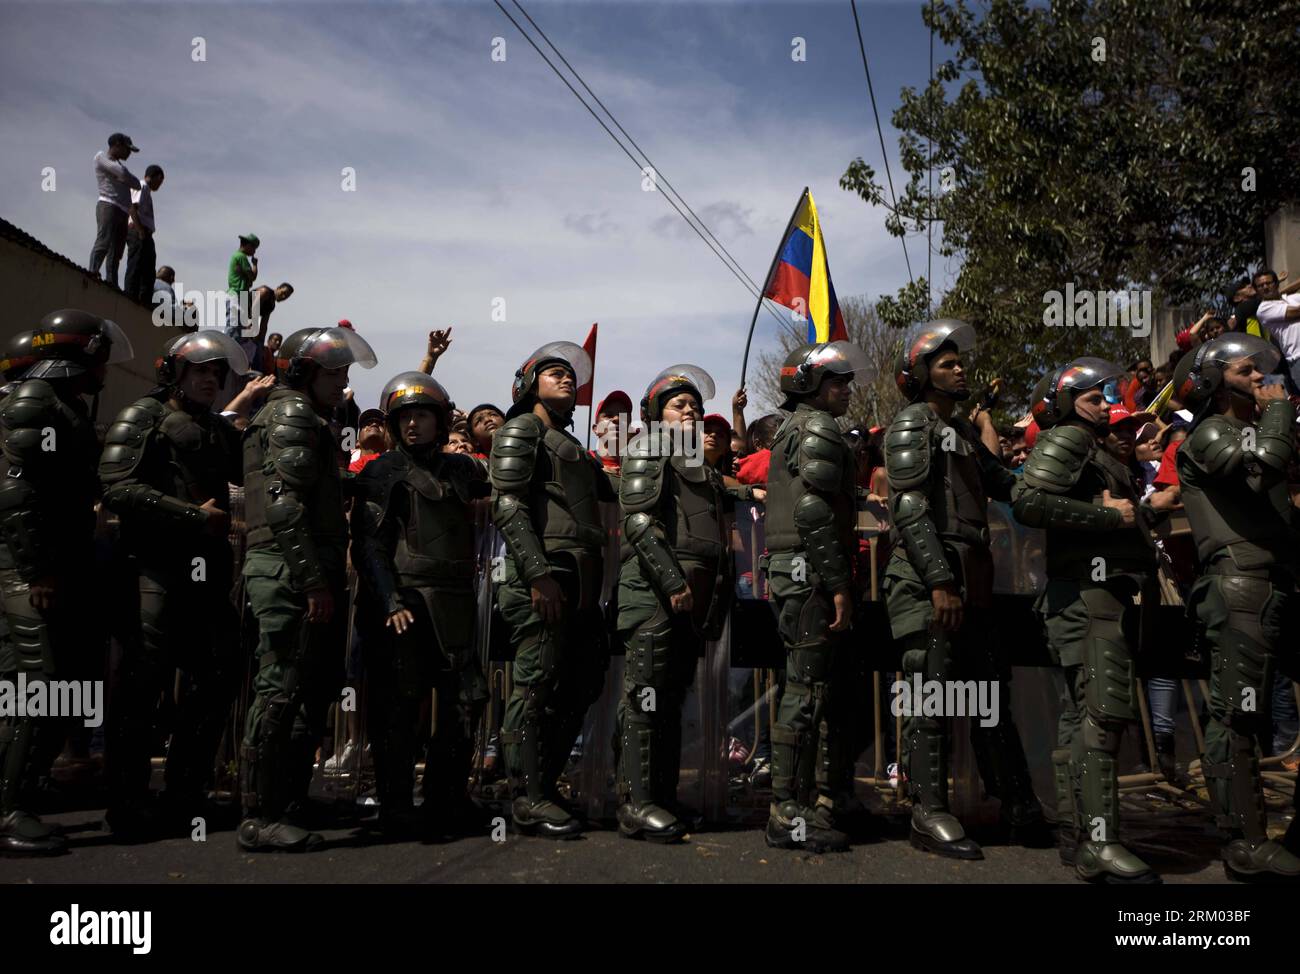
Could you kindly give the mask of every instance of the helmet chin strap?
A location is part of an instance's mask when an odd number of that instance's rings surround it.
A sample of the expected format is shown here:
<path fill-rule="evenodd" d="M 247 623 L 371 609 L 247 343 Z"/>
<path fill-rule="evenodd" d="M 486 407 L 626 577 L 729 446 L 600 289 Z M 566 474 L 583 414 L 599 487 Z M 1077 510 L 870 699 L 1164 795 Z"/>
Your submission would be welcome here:
<path fill-rule="evenodd" d="M 562 413 L 554 409 L 538 396 L 537 402 L 541 403 L 552 420 L 558 427 L 562 429 L 573 426 L 573 415 L 576 409 L 572 409 L 567 413 Z"/>

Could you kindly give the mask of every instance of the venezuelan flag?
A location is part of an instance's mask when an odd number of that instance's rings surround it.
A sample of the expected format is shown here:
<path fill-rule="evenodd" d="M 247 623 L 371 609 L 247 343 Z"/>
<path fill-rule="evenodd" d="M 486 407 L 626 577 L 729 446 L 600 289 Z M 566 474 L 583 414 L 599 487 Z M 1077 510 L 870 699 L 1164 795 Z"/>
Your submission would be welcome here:
<path fill-rule="evenodd" d="M 809 191 L 806 187 L 789 225 L 764 289 L 764 297 L 791 309 L 808 321 L 808 343 L 816 343 L 849 339 L 831 280 L 824 242 L 815 204 Z"/>

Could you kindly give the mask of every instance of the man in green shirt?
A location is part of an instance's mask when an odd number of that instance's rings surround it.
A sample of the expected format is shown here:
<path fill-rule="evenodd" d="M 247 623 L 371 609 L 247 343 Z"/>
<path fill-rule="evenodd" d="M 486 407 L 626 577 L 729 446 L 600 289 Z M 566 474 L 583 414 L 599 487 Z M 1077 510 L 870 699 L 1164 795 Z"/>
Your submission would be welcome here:
<path fill-rule="evenodd" d="M 249 300 L 246 296 L 257 276 L 257 259 L 255 255 L 260 242 L 259 238 L 253 234 L 239 236 L 239 248 L 233 253 L 229 263 L 227 289 L 230 295 L 227 305 L 226 332 L 232 337 L 240 338 Z"/>

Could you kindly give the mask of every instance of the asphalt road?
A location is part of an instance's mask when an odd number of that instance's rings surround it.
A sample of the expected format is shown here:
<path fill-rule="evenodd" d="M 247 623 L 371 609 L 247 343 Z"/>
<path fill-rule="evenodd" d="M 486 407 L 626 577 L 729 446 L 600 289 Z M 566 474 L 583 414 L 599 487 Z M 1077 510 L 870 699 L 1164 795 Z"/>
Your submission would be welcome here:
<path fill-rule="evenodd" d="M 1071 871 L 1060 865 L 1055 849 L 1031 849 L 993 844 L 989 835 L 974 829 L 973 838 L 986 840 L 984 862 L 957 862 L 916 851 L 907 842 L 907 819 L 897 814 L 882 818 L 883 831 L 878 840 L 856 844 L 849 853 L 821 855 L 767 849 L 760 827 L 699 831 L 677 846 L 662 846 L 623 839 L 608 827 L 594 827 L 577 840 L 559 842 L 507 833 L 502 842 L 485 835 L 445 843 L 387 842 L 361 825 L 323 829 L 328 844 L 319 852 L 297 855 L 244 853 L 237 849 L 232 824 L 213 824 L 204 842 L 181 838 L 129 846 L 116 843 L 99 825 L 100 810 L 90 809 L 46 816 L 64 827 L 70 838 L 70 853 L 50 859 L 0 859 L 0 880 L 9 883 L 492 883 L 1076 883 Z M 1126 821 L 1128 840 L 1171 883 L 1226 883 L 1207 816 L 1197 809 L 1164 807 L 1156 812 L 1133 805 Z M 1274 814 L 1273 827 L 1284 827 L 1285 819 Z"/>

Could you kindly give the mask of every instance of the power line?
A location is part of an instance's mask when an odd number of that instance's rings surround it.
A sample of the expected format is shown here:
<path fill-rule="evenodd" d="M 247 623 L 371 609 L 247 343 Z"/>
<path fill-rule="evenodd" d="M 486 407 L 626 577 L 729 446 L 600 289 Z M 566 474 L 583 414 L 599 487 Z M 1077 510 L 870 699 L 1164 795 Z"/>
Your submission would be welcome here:
<path fill-rule="evenodd" d="M 882 157 L 886 173 L 895 215 L 901 222 L 902 218 L 898 211 L 897 199 L 892 180 L 892 175 L 886 150 L 878 110 L 861 32 L 860 23 L 856 6 L 856 0 L 851 0 L 851 4 L 860 51 L 882 153 Z M 904 236 L 900 236 L 904 256 L 910 282 L 914 284 L 914 279 Z"/>
<path fill-rule="evenodd" d="M 933 166 L 932 162 L 934 121 L 933 102 L 933 93 L 927 89 L 927 99 L 931 102 L 929 130 L 927 134 L 927 208 L 928 212 L 927 231 L 927 312 L 933 313 L 932 290 L 932 230 L 934 217 L 933 212 Z M 934 5 L 932 0 L 930 4 L 929 63 L 929 89 L 934 87 L 934 36 L 933 19 Z"/>
<path fill-rule="evenodd" d="M 655 171 L 656 184 L 661 180 L 689 211 L 688 205 L 632 139 L 572 66 L 563 56 L 522 6 L 515 0 L 515 5 L 577 79 L 606 113 L 614 124 L 641 153 L 645 159 L 644 166 L 588 103 L 499 0 L 494 0 L 495 4 L 603 129 L 640 171 L 648 167 Z M 762 289 L 754 283 L 720 242 L 714 243 L 713 235 L 701 220 L 698 228 L 669 194 L 659 193 L 751 294 L 761 300 Z M 799 338 L 798 332 L 786 320 L 764 304 L 770 315 Z M 708 233 L 706 237 L 700 226 Z M 691 209 L 692 216 L 699 220 Z"/>

